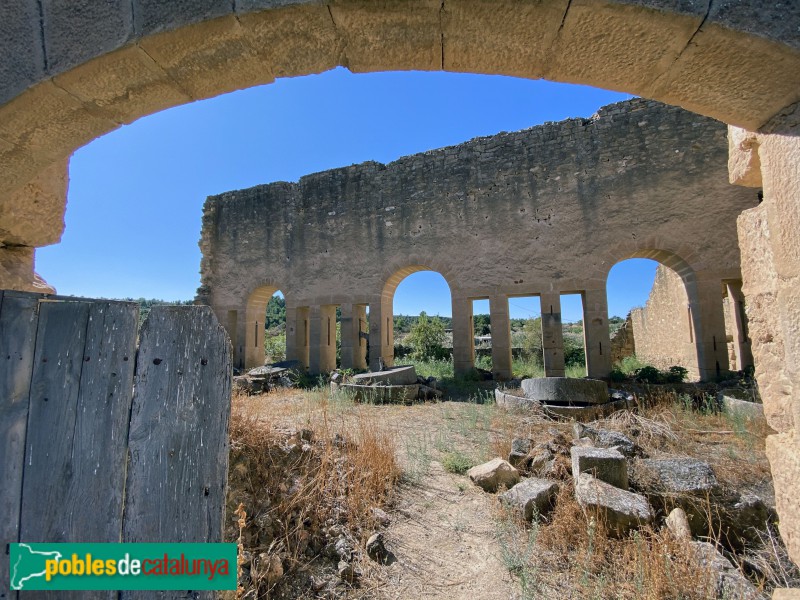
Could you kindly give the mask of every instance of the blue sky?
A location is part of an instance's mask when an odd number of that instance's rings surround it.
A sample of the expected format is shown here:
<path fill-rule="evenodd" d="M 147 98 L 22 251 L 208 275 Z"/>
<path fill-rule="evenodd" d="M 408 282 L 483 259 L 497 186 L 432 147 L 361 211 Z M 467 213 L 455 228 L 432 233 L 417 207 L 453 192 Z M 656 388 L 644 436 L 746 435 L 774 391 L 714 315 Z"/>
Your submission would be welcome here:
<path fill-rule="evenodd" d="M 60 244 L 37 251 L 37 271 L 62 294 L 115 298 L 144 296 L 170 300 L 192 298 L 199 283 L 199 240 L 202 205 L 208 195 L 280 180 L 295 181 L 304 174 L 370 160 L 388 162 L 405 155 L 458 143 L 476 137 L 574 117 L 588 117 L 603 105 L 626 99 L 629 95 L 579 86 L 496 76 L 423 72 L 354 74 L 340 68 L 318 75 L 288 79 L 157 113 L 115 131 L 78 150 L 72 158 L 65 233 Z M 450 315 L 449 292 L 442 279 L 436 287 L 436 274 L 418 273 L 405 280 L 397 290 L 395 313 Z M 630 307 L 643 304 L 654 279 L 654 262 L 628 260 L 613 269 L 609 295 L 610 313 L 624 315 Z M 565 300 L 563 311 L 566 320 L 580 319 L 580 310 Z M 515 308 L 512 302 L 512 316 L 527 316 L 528 308 Z"/>

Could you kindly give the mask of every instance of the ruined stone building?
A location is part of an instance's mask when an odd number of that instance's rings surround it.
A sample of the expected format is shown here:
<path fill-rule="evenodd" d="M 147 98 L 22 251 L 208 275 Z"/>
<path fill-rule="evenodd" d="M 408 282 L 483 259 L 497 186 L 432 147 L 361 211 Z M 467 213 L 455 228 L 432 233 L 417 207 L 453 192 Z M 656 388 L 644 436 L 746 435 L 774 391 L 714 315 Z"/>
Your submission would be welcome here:
<path fill-rule="evenodd" d="M 474 366 L 473 299 L 490 300 L 493 372 L 501 380 L 512 375 L 508 298 L 539 295 L 542 308 L 545 369 L 548 375 L 564 375 L 560 294 L 579 293 L 583 298 L 587 371 L 590 376 L 607 377 L 612 366 L 605 283 L 611 266 L 630 257 L 654 258 L 672 271 L 682 294 L 665 300 L 670 329 L 654 337 L 697 377 L 710 378 L 729 368 L 723 295 L 726 289 L 741 289 L 740 258 L 736 236 L 736 216 L 757 203 L 757 193 L 728 183 L 726 127 L 717 121 L 655 102 L 637 99 L 605 107 L 592 119 L 575 119 L 492 136 L 404 158 L 387 165 L 372 162 L 310 175 L 295 183 L 276 183 L 210 197 L 205 204 L 202 235 L 202 283 L 197 300 L 211 305 L 231 336 L 239 366 L 250 367 L 264 363 L 264 307 L 274 292 L 281 289 L 287 302 L 287 354 L 316 373 L 336 368 L 335 311 L 342 310 L 342 368 L 393 362 L 393 293 L 403 277 L 424 268 L 442 273 L 452 294 L 454 363 L 459 373 Z M 368 307 L 370 357 L 364 355 Z"/>
<path fill-rule="evenodd" d="M 507 312 L 502 298 L 519 293 L 539 293 L 547 312 L 558 313 L 554 292 L 583 291 L 591 373 L 603 373 L 608 359 L 603 288 L 608 267 L 625 257 L 650 255 L 675 269 L 686 283 L 701 373 L 712 373 L 727 360 L 719 298 L 723 281 L 742 279 L 752 351 L 768 423 L 778 433 L 767 438 L 782 536 L 793 560 L 800 561 L 800 437 L 800 3 L 750 0 L 675 3 L 652 0 L 590 2 L 498 0 L 478 1 L 249 0 L 82 2 L 21 0 L 0 6 L 0 288 L 42 291 L 49 289 L 34 271 L 35 249 L 59 242 L 63 229 L 68 163 L 73 152 L 99 136 L 150 113 L 231 91 L 344 66 L 354 72 L 405 70 L 468 72 L 546 79 L 614 89 L 674 105 L 728 124 L 728 136 L 718 123 L 665 108 L 677 127 L 660 129 L 634 113 L 545 126 L 528 134 L 549 172 L 538 171 L 530 153 L 502 154 L 505 161 L 531 164 L 502 172 L 501 148 L 524 142 L 525 133 L 496 137 L 379 166 L 363 165 L 218 198 L 207 207 L 203 298 L 213 303 L 234 336 L 240 362 L 257 362 L 247 338 L 261 299 L 253 290 L 282 287 L 293 305 L 295 325 L 309 326 L 309 361 L 322 368 L 329 359 L 317 346 L 325 307 L 338 303 L 352 314 L 370 306 L 370 345 L 380 357 L 391 350 L 391 331 L 382 331 L 394 287 L 406 271 L 423 266 L 439 270 L 449 281 L 453 298 L 459 369 L 470 365 L 468 298 L 489 296 L 495 326 Z M 213 255 L 215 236 L 243 226 L 232 208 L 252 217 L 252 231 L 273 219 L 293 229 L 294 238 L 233 236 L 229 255 L 251 256 L 238 270 L 243 282 L 223 294 L 214 289 L 230 263 Z M 724 215 L 736 215 L 740 258 L 712 250 L 718 238 L 730 235 Z M 346 228 L 369 251 L 339 255 L 330 242 Z M 424 175 L 451 164 L 463 165 L 437 187 L 423 186 Z M 608 146 L 614 126 L 628 119 L 628 138 Z M 395 182 L 409 190 L 396 202 L 381 192 Z M 559 152 L 546 136 L 563 135 L 561 169 L 550 162 Z M 350 226 L 339 220 L 338 204 L 353 211 L 359 222 Z M 309 252 L 281 255 L 276 251 L 282 239 L 298 250 L 305 243 Z M 494 365 L 503 366 L 502 332 L 496 332 Z M 498 184 L 490 189 L 482 178 L 495 164 Z M 654 205 L 663 210 L 661 220 L 642 221 Z M 433 229 L 451 234 L 446 241 L 432 242 Z M 499 198 L 501 188 L 515 191 L 513 203 Z M 399 238 L 419 243 L 402 253 Z M 314 199 L 327 185 L 338 192 Z M 329 292 L 319 284 L 339 276 Z M 556 356 L 549 356 L 550 372 L 557 372 Z M 259 210 L 272 198 L 274 211 Z"/>

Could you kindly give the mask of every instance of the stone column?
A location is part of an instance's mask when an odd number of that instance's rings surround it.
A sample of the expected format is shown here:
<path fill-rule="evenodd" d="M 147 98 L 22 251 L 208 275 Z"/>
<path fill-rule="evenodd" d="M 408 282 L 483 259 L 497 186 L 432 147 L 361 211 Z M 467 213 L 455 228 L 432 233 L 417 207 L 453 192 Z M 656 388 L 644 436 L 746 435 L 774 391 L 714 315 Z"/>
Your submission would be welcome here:
<path fill-rule="evenodd" d="M 393 345 L 393 311 L 392 300 L 381 296 L 369 304 L 369 352 L 370 370 L 378 370 L 381 359 L 385 366 L 393 366 L 394 362 Z"/>
<path fill-rule="evenodd" d="M 336 368 L 336 305 L 317 305 L 310 308 L 310 337 L 309 360 L 309 373 L 316 374 L 330 372 Z"/>
<path fill-rule="evenodd" d="M 744 296 L 742 292 L 742 282 L 738 281 L 729 281 L 726 285 L 729 300 L 732 319 L 734 327 L 734 343 L 736 351 L 736 362 L 735 369 L 740 371 L 753 365 L 753 358 L 750 341 L 748 336 Z"/>
<path fill-rule="evenodd" d="M 240 370 L 244 368 L 244 349 L 240 342 L 239 320 L 238 318 L 239 310 L 222 310 L 223 314 L 217 314 L 219 322 L 225 324 L 225 328 L 229 335 L 233 352 L 233 366 Z"/>
<path fill-rule="evenodd" d="M 366 306 L 357 304 L 345 303 L 341 305 L 341 365 L 343 369 L 366 369 L 366 342 L 361 334 L 366 330 Z"/>
<path fill-rule="evenodd" d="M 545 377 L 565 377 L 565 366 L 560 296 L 559 292 L 548 292 L 540 294 L 543 360 Z"/>
<path fill-rule="evenodd" d="M 287 348 L 287 358 L 291 360 L 295 360 L 299 361 L 303 368 L 309 370 L 310 360 L 310 311 L 309 307 L 298 307 L 293 309 L 295 314 L 293 321 L 293 352 L 289 354 Z M 287 326 L 288 328 L 289 310 L 287 307 Z M 288 331 L 287 333 L 287 347 L 288 343 Z"/>
<path fill-rule="evenodd" d="M 490 319 L 492 350 L 492 369 L 495 380 L 504 381 L 512 379 L 512 361 L 511 338 L 508 297 L 503 295 L 490 296 Z"/>
<path fill-rule="evenodd" d="M 594 378 L 608 378 L 611 370 L 611 347 L 608 320 L 607 297 L 605 288 L 585 290 L 583 294 L 584 333 L 586 362 L 588 376 Z"/>
<path fill-rule="evenodd" d="M 723 303 L 722 302 L 722 280 L 717 278 L 703 279 L 699 278 L 692 286 L 687 286 L 687 293 L 690 287 L 694 287 L 694 293 L 689 293 L 690 307 L 694 327 L 695 343 L 697 351 L 699 378 L 703 381 L 712 380 L 729 368 Z"/>
<path fill-rule="evenodd" d="M 243 338 L 245 340 L 244 355 L 245 369 L 250 369 L 264 365 L 265 361 L 264 339 L 265 333 L 265 307 L 259 303 L 250 302 L 247 306 L 245 313 L 244 335 Z"/>
<path fill-rule="evenodd" d="M 475 355 L 474 342 L 473 302 L 470 298 L 456 296 L 455 293 L 452 298 L 453 355 L 454 367 L 454 372 L 459 375 L 466 374 L 474 368 L 474 359 Z"/>

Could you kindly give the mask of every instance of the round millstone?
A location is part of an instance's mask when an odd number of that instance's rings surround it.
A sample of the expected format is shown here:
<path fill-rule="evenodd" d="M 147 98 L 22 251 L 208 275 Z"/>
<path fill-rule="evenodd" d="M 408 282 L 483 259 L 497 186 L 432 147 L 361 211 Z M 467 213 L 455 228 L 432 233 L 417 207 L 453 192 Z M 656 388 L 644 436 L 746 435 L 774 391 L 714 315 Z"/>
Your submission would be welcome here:
<path fill-rule="evenodd" d="M 546 404 L 578 405 L 593 404 L 603 404 L 609 401 L 608 385 L 603 381 L 591 379 L 579 379 L 559 377 L 547 377 L 545 378 L 526 379 L 522 381 L 522 387 L 526 398 Z"/>

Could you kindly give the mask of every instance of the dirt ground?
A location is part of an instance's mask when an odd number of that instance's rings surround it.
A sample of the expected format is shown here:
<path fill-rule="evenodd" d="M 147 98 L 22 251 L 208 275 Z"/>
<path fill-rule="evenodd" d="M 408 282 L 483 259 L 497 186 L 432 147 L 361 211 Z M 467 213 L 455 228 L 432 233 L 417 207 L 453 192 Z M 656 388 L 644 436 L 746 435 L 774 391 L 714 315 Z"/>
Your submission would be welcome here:
<path fill-rule="evenodd" d="M 448 472 L 443 465 L 460 457 L 474 465 L 498 456 L 506 457 L 515 435 L 535 439 L 562 433 L 571 440 L 571 423 L 555 422 L 538 415 L 510 414 L 490 403 L 460 402 L 433 402 L 411 405 L 361 405 L 331 397 L 326 391 L 306 392 L 284 390 L 262 395 L 234 398 L 234 405 L 274 427 L 294 429 L 309 427 L 323 435 L 347 437 L 357 423 L 390 431 L 394 439 L 397 459 L 406 474 L 386 509 L 391 521 L 383 530 L 386 546 L 394 556 L 389 565 L 379 565 L 365 558 L 360 565 L 363 575 L 361 587 L 345 592 L 348 597 L 371 598 L 511 599 L 523 597 L 518 577 L 510 573 L 504 552 L 497 495 L 483 492 L 464 475 Z M 680 422 L 682 413 L 666 412 L 663 420 L 676 430 L 686 430 L 678 441 L 665 443 L 664 453 L 691 455 L 709 461 L 721 482 L 758 493 L 768 503 L 772 502 L 771 483 L 762 434 L 747 432 L 737 436 L 736 425 L 723 420 Z M 564 573 L 552 573 L 551 589 L 563 589 L 569 568 L 566 564 Z"/>

